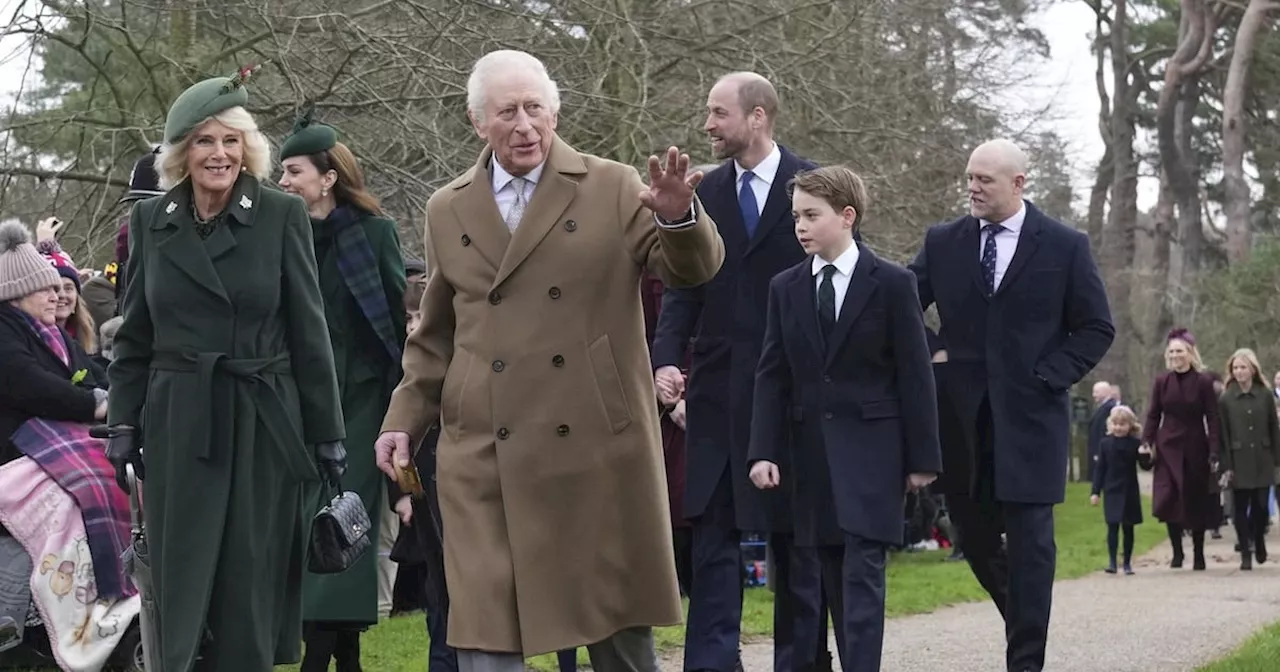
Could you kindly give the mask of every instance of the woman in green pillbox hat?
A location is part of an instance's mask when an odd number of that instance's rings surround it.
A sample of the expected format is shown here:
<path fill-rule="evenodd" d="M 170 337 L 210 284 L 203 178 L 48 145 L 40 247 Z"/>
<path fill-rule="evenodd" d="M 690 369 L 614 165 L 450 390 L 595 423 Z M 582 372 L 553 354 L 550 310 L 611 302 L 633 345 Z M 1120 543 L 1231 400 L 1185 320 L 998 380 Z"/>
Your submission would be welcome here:
<path fill-rule="evenodd" d="M 164 194 L 139 202 L 131 212 L 126 288 L 110 377 L 108 421 L 116 430 L 107 451 L 119 474 L 131 463 L 142 481 L 154 590 L 159 604 L 159 669 L 174 672 L 197 670 L 263 671 L 300 660 L 302 587 L 306 542 L 322 479 L 335 486 L 345 467 L 344 432 L 333 358 L 316 267 L 310 221 L 301 198 L 262 187 L 272 165 L 267 141 L 246 109 L 248 67 L 234 76 L 204 80 L 183 91 L 170 108 L 156 168 Z"/>
<path fill-rule="evenodd" d="M 350 466 L 343 480 L 345 489 L 357 491 L 374 516 L 394 516 L 385 499 L 388 486 L 376 465 L 374 445 L 393 390 L 401 377 L 400 364 L 406 317 L 403 304 L 406 281 L 396 225 L 384 216 L 376 198 L 367 191 L 359 162 L 330 126 L 312 122 L 312 110 L 307 110 L 281 145 L 282 173 L 279 185 L 287 192 L 302 197 L 311 218 L 320 284 L 338 376 Z M 338 672 L 360 672 L 360 632 L 379 621 L 379 571 L 391 570 L 379 566 L 381 554 L 368 553 L 345 572 L 332 575 L 306 574 L 303 581 L 305 654 L 301 672 L 325 671 L 333 658 Z M 393 542 L 399 523 L 394 519 L 370 532 L 376 549 L 380 541 Z"/>

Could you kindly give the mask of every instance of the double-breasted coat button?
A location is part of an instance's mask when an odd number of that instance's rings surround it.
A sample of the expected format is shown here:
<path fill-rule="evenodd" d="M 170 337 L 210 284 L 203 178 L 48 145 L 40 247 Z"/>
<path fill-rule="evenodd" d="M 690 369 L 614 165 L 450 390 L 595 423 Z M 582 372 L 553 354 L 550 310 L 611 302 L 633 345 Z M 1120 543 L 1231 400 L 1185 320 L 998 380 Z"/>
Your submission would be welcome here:
<path fill-rule="evenodd" d="M 827 383 L 831 383 L 832 379 L 830 375 L 824 375 L 823 377 L 823 381 Z"/>
<path fill-rule="evenodd" d="M 565 361 L 562 355 L 557 354 L 553 356 L 552 360 L 553 366 L 558 367 L 562 367 Z"/>
<path fill-rule="evenodd" d="M 554 286 L 549 289 L 548 294 L 553 300 L 561 298 L 561 290 L 557 287 Z"/>
<path fill-rule="evenodd" d="M 491 305 L 498 305 L 501 301 L 501 294 L 496 290 L 492 290 L 488 296 L 488 300 Z"/>
<path fill-rule="evenodd" d="M 461 235 L 461 244 L 464 246 L 469 246 L 471 243 L 471 238 L 466 234 Z"/>
<path fill-rule="evenodd" d="M 577 222 L 571 219 L 564 222 L 564 229 L 569 232 L 573 232 L 577 230 Z"/>
<path fill-rule="evenodd" d="M 492 363 L 492 370 L 495 372 L 502 372 L 505 368 L 505 363 L 501 360 L 497 360 Z"/>
<path fill-rule="evenodd" d="M 563 424 L 557 427 L 557 434 L 562 437 L 567 436 L 570 432 L 570 426 Z"/>
<path fill-rule="evenodd" d="M 506 440 L 511 435 L 508 429 L 504 427 L 498 429 L 497 435 L 500 440 Z"/>
<path fill-rule="evenodd" d="M 828 420 L 830 420 L 834 418 L 833 413 L 828 411 L 824 413 L 824 418 Z"/>

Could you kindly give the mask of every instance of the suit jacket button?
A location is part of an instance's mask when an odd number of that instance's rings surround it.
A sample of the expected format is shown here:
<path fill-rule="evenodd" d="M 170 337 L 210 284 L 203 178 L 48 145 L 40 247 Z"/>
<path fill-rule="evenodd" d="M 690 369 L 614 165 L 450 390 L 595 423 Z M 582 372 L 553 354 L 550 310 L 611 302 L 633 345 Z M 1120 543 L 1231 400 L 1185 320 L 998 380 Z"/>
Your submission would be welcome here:
<path fill-rule="evenodd" d="M 548 294 L 553 300 L 561 298 L 561 292 L 560 288 L 554 286 L 549 289 Z"/>
<path fill-rule="evenodd" d="M 464 246 L 469 246 L 471 243 L 471 238 L 466 234 L 461 235 L 461 244 Z"/>
<path fill-rule="evenodd" d="M 562 424 L 557 427 L 557 434 L 562 437 L 567 436 L 570 432 L 570 426 Z"/>
<path fill-rule="evenodd" d="M 830 375 L 824 375 L 822 380 L 826 383 L 831 383 L 832 379 Z"/>
<path fill-rule="evenodd" d="M 824 419 L 830 420 L 834 417 L 832 412 L 829 411 L 824 413 Z"/>
<path fill-rule="evenodd" d="M 553 356 L 552 360 L 553 366 L 558 367 L 562 367 L 565 361 L 562 355 L 557 354 Z"/>
<path fill-rule="evenodd" d="M 497 435 L 500 440 L 506 440 L 511 435 L 508 429 L 504 427 L 498 429 Z"/>
<path fill-rule="evenodd" d="M 492 363 L 492 370 L 495 372 L 502 372 L 505 368 L 505 363 L 501 360 L 497 360 Z"/>
<path fill-rule="evenodd" d="M 496 290 L 492 290 L 488 296 L 488 300 L 491 305 L 498 305 L 501 301 L 501 294 Z"/>
<path fill-rule="evenodd" d="M 563 226 L 565 230 L 569 232 L 573 232 L 577 230 L 577 222 L 571 219 L 565 221 Z"/>

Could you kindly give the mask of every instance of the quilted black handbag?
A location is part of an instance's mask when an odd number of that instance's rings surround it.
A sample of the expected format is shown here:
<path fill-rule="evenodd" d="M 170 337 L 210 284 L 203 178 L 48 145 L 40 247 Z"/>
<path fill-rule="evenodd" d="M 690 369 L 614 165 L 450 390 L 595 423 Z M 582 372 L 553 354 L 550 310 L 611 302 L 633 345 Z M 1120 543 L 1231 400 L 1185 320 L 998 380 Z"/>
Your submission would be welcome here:
<path fill-rule="evenodd" d="M 369 534 L 371 527 L 370 517 L 359 495 L 351 490 L 337 494 L 313 519 L 308 568 L 314 574 L 334 574 L 346 571 L 362 556 L 371 545 Z"/>

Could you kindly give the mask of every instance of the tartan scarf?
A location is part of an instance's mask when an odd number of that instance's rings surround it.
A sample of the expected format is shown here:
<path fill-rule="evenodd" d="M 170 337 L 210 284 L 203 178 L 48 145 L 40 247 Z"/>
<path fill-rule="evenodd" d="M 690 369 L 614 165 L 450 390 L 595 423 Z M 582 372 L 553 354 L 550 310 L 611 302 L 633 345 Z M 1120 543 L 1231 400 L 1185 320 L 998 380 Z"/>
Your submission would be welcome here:
<path fill-rule="evenodd" d="M 126 495 L 114 481 L 114 469 L 106 457 L 104 441 L 90 437 L 88 426 L 82 423 L 47 420 L 39 417 L 27 420 L 11 437 L 14 446 L 37 464 L 64 490 L 76 501 L 82 516 L 93 566 L 98 599 L 112 599 L 134 595 L 136 591 L 127 577 L 121 556 L 130 544 L 131 536 L 130 506 Z"/>
<path fill-rule="evenodd" d="M 379 272 L 379 268 L 364 230 L 358 223 L 354 212 L 347 206 L 340 206 L 332 211 L 325 221 L 334 231 L 338 267 L 348 288 L 363 314 L 384 346 L 393 363 L 399 364 L 401 360 L 403 335 L 396 336 L 389 306 Z"/>
<path fill-rule="evenodd" d="M 70 355 L 61 331 L 56 325 L 48 325 L 36 319 L 24 311 L 19 311 L 44 343 L 58 358 L 66 366 L 70 369 Z"/>

